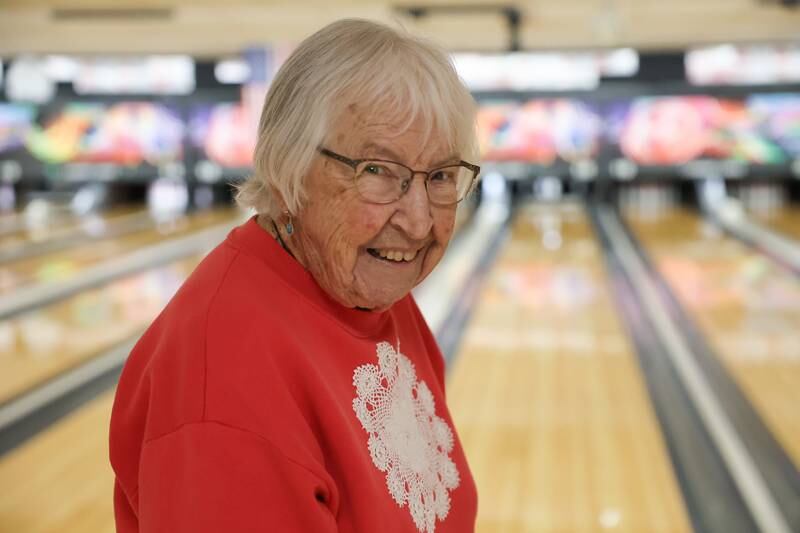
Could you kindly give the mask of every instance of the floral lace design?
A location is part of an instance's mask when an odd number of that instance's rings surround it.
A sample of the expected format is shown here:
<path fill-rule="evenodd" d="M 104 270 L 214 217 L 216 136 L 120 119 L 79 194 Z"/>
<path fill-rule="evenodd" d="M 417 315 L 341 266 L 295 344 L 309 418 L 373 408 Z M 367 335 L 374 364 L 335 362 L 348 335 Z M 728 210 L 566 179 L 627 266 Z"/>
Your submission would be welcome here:
<path fill-rule="evenodd" d="M 353 379 L 357 395 L 353 401 L 354 411 L 368 435 L 368 448 L 374 465 L 386 475 L 386 482 L 390 495 L 401 508 L 407 504 L 413 520 L 419 532 L 434 533 L 437 520 L 444 520 L 450 511 L 450 492 L 458 486 L 460 481 L 458 469 L 449 456 L 454 446 L 454 437 L 449 425 L 435 414 L 434 396 L 424 381 L 418 381 L 413 363 L 386 341 L 377 344 L 378 365 L 366 364 L 355 369 Z"/>

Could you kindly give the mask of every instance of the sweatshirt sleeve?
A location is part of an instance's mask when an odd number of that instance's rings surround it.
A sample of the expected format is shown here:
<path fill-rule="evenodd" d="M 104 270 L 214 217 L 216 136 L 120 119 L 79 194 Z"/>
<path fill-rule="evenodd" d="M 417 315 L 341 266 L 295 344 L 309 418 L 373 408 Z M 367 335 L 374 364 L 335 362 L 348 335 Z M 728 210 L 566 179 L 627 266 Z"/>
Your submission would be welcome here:
<path fill-rule="evenodd" d="M 331 505 L 331 488 L 318 476 L 305 467 L 283 455 L 272 443 L 251 432 L 211 422 L 190 423 L 173 432 L 146 443 L 142 453 L 138 495 L 139 533 L 199 533 L 229 531 L 335 532 L 337 528 Z"/>

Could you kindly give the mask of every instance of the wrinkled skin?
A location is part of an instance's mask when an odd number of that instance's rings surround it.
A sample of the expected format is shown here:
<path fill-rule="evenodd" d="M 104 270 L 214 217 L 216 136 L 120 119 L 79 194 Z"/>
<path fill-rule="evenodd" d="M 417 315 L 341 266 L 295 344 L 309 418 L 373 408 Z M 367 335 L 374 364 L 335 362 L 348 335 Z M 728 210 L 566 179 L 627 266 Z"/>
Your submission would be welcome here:
<path fill-rule="evenodd" d="M 417 175 L 407 193 L 396 202 L 385 205 L 372 204 L 361 199 L 353 182 L 353 171 L 349 166 L 318 154 L 306 178 L 307 201 L 293 218 L 294 232 L 290 237 L 281 229 L 282 237 L 291 252 L 331 297 L 346 307 L 384 310 L 406 295 L 429 274 L 442 258 L 453 232 L 456 206 L 442 207 L 431 204 L 428 199 L 422 175 Z M 450 152 L 444 139 L 434 134 L 423 144 L 423 127 L 418 120 L 403 130 L 381 121 L 379 113 L 367 113 L 351 105 L 350 112 L 341 119 L 326 145 L 328 149 L 354 159 L 374 158 L 398 161 L 418 170 L 427 170 L 459 158 Z M 367 252 L 371 249 L 420 250 L 411 262 L 397 263 L 375 257 Z M 279 223 L 286 223 L 280 216 Z"/>

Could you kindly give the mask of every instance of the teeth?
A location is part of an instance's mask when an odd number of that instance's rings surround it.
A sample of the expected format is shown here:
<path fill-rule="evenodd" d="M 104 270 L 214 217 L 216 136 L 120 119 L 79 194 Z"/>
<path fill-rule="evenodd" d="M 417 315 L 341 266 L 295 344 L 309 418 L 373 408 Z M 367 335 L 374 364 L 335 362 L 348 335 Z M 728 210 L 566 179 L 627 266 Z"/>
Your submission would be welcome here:
<path fill-rule="evenodd" d="M 411 251 L 405 252 L 397 250 L 387 250 L 379 249 L 377 251 L 379 256 L 386 259 L 398 262 L 406 261 L 407 262 L 412 261 L 417 255 L 418 251 Z"/>

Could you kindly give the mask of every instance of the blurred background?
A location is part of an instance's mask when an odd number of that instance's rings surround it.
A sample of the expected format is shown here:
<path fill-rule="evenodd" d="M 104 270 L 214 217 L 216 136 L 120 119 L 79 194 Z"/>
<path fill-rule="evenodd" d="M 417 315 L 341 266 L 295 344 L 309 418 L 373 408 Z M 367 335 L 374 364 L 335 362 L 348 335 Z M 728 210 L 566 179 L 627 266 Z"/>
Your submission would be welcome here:
<path fill-rule="evenodd" d="M 478 532 L 800 532 L 800 8 L 798 0 L 534 0 L 523 2 L 436 0 L 413 4 L 358 1 L 153 0 L 0 0 L 0 533 L 113 532 L 112 473 L 107 460 L 108 422 L 116 380 L 130 348 L 205 253 L 250 215 L 232 204 L 232 186 L 249 175 L 260 106 L 273 75 L 299 41 L 332 20 L 355 16 L 402 25 L 445 46 L 480 106 L 478 119 L 483 171 L 479 188 L 459 209 L 457 232 L 441 265 L 414 293 L 448 361 L 448 401 L 480 491 Z"/>

